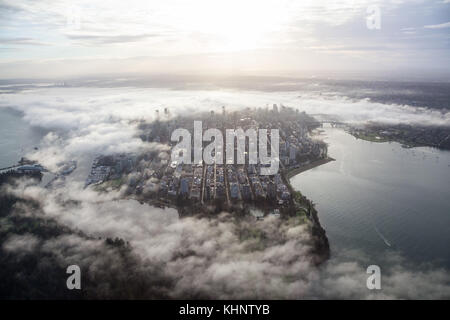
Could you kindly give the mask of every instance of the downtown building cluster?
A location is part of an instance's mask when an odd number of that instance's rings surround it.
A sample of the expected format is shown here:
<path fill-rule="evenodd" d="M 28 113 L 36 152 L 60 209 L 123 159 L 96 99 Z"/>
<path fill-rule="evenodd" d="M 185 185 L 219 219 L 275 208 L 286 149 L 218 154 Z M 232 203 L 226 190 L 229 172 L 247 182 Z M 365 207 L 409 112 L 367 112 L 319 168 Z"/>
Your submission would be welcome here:
<path fill-rule="evenodd" d="M 86 184 L 100 184 L 106 181 L 115 181 L 117 185 L 127 185 L 128 192 L 167 202 L 179 201 L 204 204 L 213 203 L 233 204 L 238 203 L 265 203 L 275 207 L 288 206 L 292 196 L 283 172 L 303 166 L 310 162 L 327 156 L 327 145 L 321 141 L 312 139 L 309 134 L 311 130 L 320 126 L 314 119 L 302 112 L 281 106 L 279 111 L 275 104 L 272 108 L 248 109 L 227 113 L 224 107 L 221 113 L 211 112 L 190 116 L 170 117 L 166 108 L 161 119 L 158 111 L 156 121 L 140 124 L 141 140 L 163 144 L 173 148 L 175 143 L 170 140 L 171 132 L 177 128 L 185 128 L 192 132 L 194 120 L 202 120 L 203 129 L 216 128 L 225 133 L 225 129 L 279 129 L 279 156 L 280 168 L 278 172 L 272 175 L 261 175 L 261 169 L 266 165 L 259 162 L 255 164 L 248 164 L 248 153 L 250 140 L 246 140 L 246 160 L 244 164 L 227 163 L 225 156 L 221 150 L 214 150 L 224 160 L 220 163 L 207 164 L 202 161 L 195 163 L 180 163 L 169 158 L 159 159 L 157 153 L 139 155 L 131 154 L 121 154 L 96 157 Z"/>

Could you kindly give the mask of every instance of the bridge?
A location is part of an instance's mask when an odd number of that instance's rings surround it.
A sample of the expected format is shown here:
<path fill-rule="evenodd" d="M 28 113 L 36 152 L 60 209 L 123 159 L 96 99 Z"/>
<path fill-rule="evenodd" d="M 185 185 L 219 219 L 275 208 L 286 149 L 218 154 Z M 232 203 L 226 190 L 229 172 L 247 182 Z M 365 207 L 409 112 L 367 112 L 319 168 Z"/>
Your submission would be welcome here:
<path fill-rule="evenodd" d="M 317 121 L 313 122 L 306 122 L 312 124 L 318 123 L 322 125 L 325 124 L 329 124 L 333 127 L 339 126 L 346 125 L 346 123 L 342 121 L 334 119 L 332 115 L 326 114 L 307 114 L 312 117 Z"/>

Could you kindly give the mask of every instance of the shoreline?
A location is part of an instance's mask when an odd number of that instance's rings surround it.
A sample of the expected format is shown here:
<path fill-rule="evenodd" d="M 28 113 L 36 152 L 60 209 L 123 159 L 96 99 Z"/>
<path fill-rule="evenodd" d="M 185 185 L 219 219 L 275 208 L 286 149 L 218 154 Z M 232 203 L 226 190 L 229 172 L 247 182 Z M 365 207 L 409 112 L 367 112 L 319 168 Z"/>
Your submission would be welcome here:
<path fill-rule="evenodd" d="M 335 161 L 335 159 L 330 157 L 327 157 L 327 158 L 314 161 L 306 165 L 296 168 L 286 170 L 285 175 L 287 179 L 290 179 L 295 176 L 301 173 L 319 166 L 323 165 L 332 161 Z"/>
<path fill-rule="evenodd" d="M 448 129 L 444 127 L 446 138 L 443 139 L 437 138 L 428 130 L 421 131 L 420 134 L 426 135 L 427 139 L 417 139 L 416 135 L 419 131 L 420 127 L 412 127 L 408 129 L 400 129 L 395 126 L 386 126 L 382 128 L 371 129 L 366 127 L 363 132 L 355 130 L 351 128 L 345 129 L 345 132 L 351 135 L 357 139 L 377 143 L 388 143 L 395 142 L 401 144 L 405 148 L 410 148 L 427 147 L 450 151 L 450 137 Z M 395 129 L 396 131 L 403 130 L 402 135 L 399 135 L 397 131 L 394 135 L 391 131 Z M 391 132 L 385 133 L 386 130 Z"/>
<path fill-rule="evenodd" d="M 317 256 L 316 265 L 319 265 L 324 262 L 330 258 L 330 247 L 328 238 L 326 234 L 326 230 L 321 226 L 319 218 L 318 213 L 313 202 L 301 194 L 301 191 L 297 190 L 292 187 L 290 179 L 295 176 L 301 173 L 314 168 L 335 160 L 334 158 L 328 157 L 327 158 L 314 161 L 313 162 L 301 167 L 283 171 L 282 176 L 292 195 L 298 193 L 308 204 L 309 209 L 308 216 L 309 219 L 312 223 L 311 234 L 314 240 L 314 249 Z M 296 200 L 293 200 L 295 205 Z"/>

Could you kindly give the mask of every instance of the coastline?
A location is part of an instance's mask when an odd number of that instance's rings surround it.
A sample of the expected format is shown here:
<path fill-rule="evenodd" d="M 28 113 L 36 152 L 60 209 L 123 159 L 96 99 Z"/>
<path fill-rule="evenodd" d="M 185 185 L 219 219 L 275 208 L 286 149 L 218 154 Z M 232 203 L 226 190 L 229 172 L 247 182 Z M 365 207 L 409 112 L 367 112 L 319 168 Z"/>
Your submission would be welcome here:
<path fill-rule="evenodd" d="M 441 130 L 441 134 L 444 134 L 445 138 L 436 138 L 440 135 L 432 132 L 430 129 L 426 129 L 418 130 L 422 127 L 412 127 L 405 129 L 394 127 L 385 126 L 385 127 L 373 129 L 367 128 L 363 132 L 350 129 L 346 129 L 345 131 L 357 139 L 377 143 L 396 142 L 400 144 L 405 148 L 428 147 L 444 150 L 450 150 L 450 137 L 448 128 L 434 129 L 437 130 Z M 425 138 L 417 138 L 421 136 Z"/>
<path fill-rule="evenodd" d="M 301 194 L 301 192 L 294 189 L 291 184 L 290 181 L 291 178 L 301 173 L 327 163 L 335 160 L 334 158 L 328 157 L 327 158 L 314 161 L 304 166 L 284 171 L 282 174 L 283 178 L 291 193 L 293 196 L 296 192 L 300 196 L 307 205 L 308 209 L 308 218 L 312 223 L 311 234 L 314 240 L 314 252 L 317 256 L 317 260 L 315 262 L 316 265 L 319 265 L 330 258 L 330 248 L 329 241 L 325 229 L 321 226 L 317 211 L 313 202 Z"/>
<path fill-rule="evenodd" d="M 304 166 L 302 166 L 298 168 L 289 169 L 285 171 L 285 176 L 288 180 L 293 177 L 301 173 L 314 168 L 325 164 L 332 161 L 335 161 L 335 159 L 330 157 L 327 157 L 327 158 L 314 161 Z"/>
<path fill-rule="evenodd" d="M 298 215 L 298 209 L 305 211 L 306 217 L 310 222 L 309 227 L 313 242 L 313 248 L 311 252 L 314 254 L 313 263 L 319 265 L 329 259 L 330 255 L 330 247 L 328 238 L 325 230 L 321 225 L 319 220 L 318 213 L 313 202 L 301 194 L 301 192 L 293 188 L 290 182 L 292 177 L 303 172 L 335 160 L 328 156 L 327 158 L 316 160 L 306 165 L 297 168 L 293 168 L 286 170 L 281 170 L 281 177 L 292 195 L 292 199 L 287 209 L 282 211 L 282 215 L 293 216 Z M 245 205 L 219 205 L 217 208 L 217 203 L 211 205 L 201 205 L 198 203 L 193 203 L 186 200 L 180 201 L 174 198 L 166 198 L 156 197 L 148 198 L 136 195 L 127 197 L 136 201 L 160 208 L 172 208 L 177 210 L 180 218 L 188 216 L 196 216 L 211 217 L 223 211 L 237 213 L 238 216 L 249 213 L 249 208 L 252 207 L 258 208 L 262 203 L 253 200 Z"/>

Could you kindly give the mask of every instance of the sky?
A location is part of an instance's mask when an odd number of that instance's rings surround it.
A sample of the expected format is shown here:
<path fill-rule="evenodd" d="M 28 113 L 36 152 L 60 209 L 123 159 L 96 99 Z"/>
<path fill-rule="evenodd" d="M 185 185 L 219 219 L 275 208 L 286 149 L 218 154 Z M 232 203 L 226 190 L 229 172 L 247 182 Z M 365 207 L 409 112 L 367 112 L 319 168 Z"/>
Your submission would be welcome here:
<path fill-rule="evenodd" d="M 210 0 L 183 1 L 179 0 L 153 1 L 53 1 L 0 0 L 0 78 L 55 78 L 105 74 L 149 73 L 290 75 L 298 76 L 325 73 L 399 73 L 411 72 L 441 75 L 450 74 L 449 56 L 450 0 L 301 0 L 230 0 L 226 1 Z"/>

